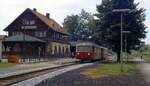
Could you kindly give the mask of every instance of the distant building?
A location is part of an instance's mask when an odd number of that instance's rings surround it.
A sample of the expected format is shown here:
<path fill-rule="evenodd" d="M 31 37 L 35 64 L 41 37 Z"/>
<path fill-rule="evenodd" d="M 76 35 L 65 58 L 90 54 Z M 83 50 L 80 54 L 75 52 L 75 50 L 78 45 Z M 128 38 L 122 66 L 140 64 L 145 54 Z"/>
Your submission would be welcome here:
<path fill-rule="evenodd" d="M 5 48 L 5 52 L 4 54 L 5 56 L 10 55 L 17 55 L 21 56 L 22 59 L 31 58 L 49 58 L 53 56 L 62 57 L 68 56 L 70 52 L 70 45 L 68 41 L 68 39 L 69 33 L 65 31 L 63 27 L 58 24 L 57 22 L 50 18 L 50 14 L 48 13 L 45 14 L 47 15 L 40 14 L 35 8 L 32 10 L 28 8 L 18 17 L 6 28 L 3 30 L 8 32 L 8 38 L 6 38 L 3 42 Z"/>
<path fill-rule="evenodd" d="M 2 55 L 3 47 L 2 42 L 6 36 L 4 35 L 0 35 L 0 59 L 2 59 Z"/>

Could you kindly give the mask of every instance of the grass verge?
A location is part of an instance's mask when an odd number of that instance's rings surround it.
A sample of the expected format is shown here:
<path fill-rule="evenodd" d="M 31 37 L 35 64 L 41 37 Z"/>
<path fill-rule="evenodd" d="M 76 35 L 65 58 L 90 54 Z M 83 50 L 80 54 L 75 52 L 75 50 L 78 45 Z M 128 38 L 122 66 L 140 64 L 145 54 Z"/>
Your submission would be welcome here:
<path fill-rule="evenodd" d="M 107 77 L 111 77 L 124 76 L 128 76 L 134 74 L 137 70 L 137 65 L 132 63 L 124 64 L 123 65 L 123 72 L 120 71 L 120 64 L 114 63 L 115 64 L 111 63 L 113 64 L 100 64 L 93 68 L 88 68 L 81 71 L 81 75 L 82 74 L 90 78 L 96 78 Z"/>
<path fill-rule="evenodd" d="M 13 63 L 10 63 L 0 62 L 0 70 L 2 68 L 6 68 L 15 66 L 17 64 Z"/>

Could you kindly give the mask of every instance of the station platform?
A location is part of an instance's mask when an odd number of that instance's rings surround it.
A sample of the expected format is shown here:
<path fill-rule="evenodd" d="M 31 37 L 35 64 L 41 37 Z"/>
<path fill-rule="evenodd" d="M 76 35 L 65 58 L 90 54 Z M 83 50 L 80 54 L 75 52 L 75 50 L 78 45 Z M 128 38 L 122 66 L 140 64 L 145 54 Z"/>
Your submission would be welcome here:
<path fill-rule="evenodd" d="M 56 59 L 50 60 L 46 62 L 33 63 L 25 64 L 19 64 L 13 67 L 0 69 L 0 78 L 3 78 L 15 75 L 26 73 L 39 70 L 45 69 L 49 68 L 58 67 L 65 64 L 72 63 L 79 60 L 72 58 L 58 58 L 60 59 Z"/>

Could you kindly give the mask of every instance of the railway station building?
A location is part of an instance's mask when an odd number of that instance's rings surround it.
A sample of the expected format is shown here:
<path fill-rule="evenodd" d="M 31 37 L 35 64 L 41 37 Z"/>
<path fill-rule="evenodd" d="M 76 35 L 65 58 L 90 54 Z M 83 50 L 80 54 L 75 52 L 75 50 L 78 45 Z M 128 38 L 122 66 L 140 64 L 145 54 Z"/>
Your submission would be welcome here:
<path fill-rule="evenodd" d="M 12 23 L 7 26 L 7 27 L 3 30 L 8 32 L 8 37 L 5 38 L 3 42 L 4 49 L 3 54 L 3 58 L 7 58 L 11 55 L 19 56 L 18 57 L 20 62 L 23 62 L 27 60 L 30 62 L 30 60 L 35 59 L 41 60 L 47 59 L 53 57 L 66 57 L 70 55 L 70 44 L 68 40 L 69 34 L 69 33 L 65 31 L 63 27 L 56 22 L 56 21 L 51 18 L 49 13 L 46 13 L 46 15 L 44 15 L 38 12 L 37 11 L 35 8 L 33 10 L 28 8 L 24 11 L 24 12 L 15 19 Z"/>

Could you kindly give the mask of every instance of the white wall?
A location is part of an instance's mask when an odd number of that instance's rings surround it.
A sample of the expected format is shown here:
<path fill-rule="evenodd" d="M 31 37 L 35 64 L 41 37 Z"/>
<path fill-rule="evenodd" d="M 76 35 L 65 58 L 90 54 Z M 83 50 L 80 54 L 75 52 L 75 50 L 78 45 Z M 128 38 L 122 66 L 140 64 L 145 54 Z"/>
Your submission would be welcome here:
<path fill-rule="evenodd" d="M 2 40 L 0 40 L 0 60 L 2 57 Z"/>

